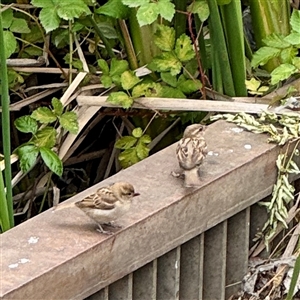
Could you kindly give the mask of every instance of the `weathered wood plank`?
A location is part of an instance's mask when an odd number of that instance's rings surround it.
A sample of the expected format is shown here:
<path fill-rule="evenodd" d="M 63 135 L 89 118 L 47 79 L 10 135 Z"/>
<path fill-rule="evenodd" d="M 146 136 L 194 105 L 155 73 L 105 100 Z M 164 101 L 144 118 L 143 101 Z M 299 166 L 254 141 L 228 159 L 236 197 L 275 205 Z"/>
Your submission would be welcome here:
<path fill-rule="evenodd" d="M 276 179 L 275 161 L 280 149 L 273 144 L 266 144 L 266 135 L 256 135 L 245 131 L 241 132 L 234 131 L 235 125 L 222 121 L 212 124 L 206 131 L 209 154 L 204 162 L 201 171 L 201 182 L 199 188 L 187 189 L 182 186 L 182 181 L 170 175 L 171 170 L 178 169 L 175 154 L 175 144 L 161 151 L 138 164 L 133 166 L 73 197 L 69 202 L 77 201 L 96 191 L 99 187 L 121 180 L 127 180 L 133 183 L 136 189 L 141 195 L 135 199 L 132 210 L 118 221 L 124 228 L 112 236 L 102 235 L 95 231 L 96 224 L 75 207 L 57 211 L 49 210 L 1 235 L 1 248 L 2 252 L 1 271 L 4 275 L 1 279 L 0 295 L 5 299 L 82 299 L 96 292 L 200 234 L 248 207 L 269 194 Z M 253 146 L 244 148 L 245 144 Z"/>

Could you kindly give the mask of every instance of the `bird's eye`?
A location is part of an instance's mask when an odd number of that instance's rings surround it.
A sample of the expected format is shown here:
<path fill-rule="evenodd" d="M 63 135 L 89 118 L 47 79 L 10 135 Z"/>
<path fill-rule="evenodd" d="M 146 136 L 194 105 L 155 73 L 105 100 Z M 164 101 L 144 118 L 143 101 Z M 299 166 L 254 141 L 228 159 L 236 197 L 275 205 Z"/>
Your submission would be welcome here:
<path fill-rule="evenodd" d="M 132 192 L 128 192 L 128 193 L 125 194 L 129 196 L 133 194 Z"/>

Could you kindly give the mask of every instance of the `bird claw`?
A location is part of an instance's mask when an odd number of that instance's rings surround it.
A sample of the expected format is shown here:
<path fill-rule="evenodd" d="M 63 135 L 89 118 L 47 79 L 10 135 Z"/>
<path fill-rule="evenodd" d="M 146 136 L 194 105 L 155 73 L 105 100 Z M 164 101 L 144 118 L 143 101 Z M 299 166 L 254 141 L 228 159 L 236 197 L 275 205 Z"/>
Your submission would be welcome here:
<path fill-rule="evenodd" d="M 114 233 L 110 231 L 105 231 L 99 223 L 98 226 L 99 228 L 96 230 L 99 232 L 106 235 L 111 235 Z"/>
<path fill-rule="evenodd" d="M 122 226 L 115 224 L 113 222 L 110 222 L 102 224 L 113 228 L 122 228 Z"/>
<path fill-rule="evenodd" d="M 183 172 L 178 172 L 172 171 L 171 174 L 173 177 L 183 179 L 185 178 L 185 176 Z"/>

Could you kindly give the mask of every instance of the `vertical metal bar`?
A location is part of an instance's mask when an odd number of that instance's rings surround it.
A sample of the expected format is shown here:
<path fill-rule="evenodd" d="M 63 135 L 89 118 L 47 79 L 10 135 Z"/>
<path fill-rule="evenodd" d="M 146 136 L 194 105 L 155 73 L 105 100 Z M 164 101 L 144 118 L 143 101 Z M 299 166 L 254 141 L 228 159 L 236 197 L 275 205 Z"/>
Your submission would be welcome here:
<path fill-rule="evenodd" d="M 181 258 L 180 281 L 180 300 L 187 300 L 194 299 L 192 300 L 202 299 L 203 275 L 203 267 L 204 245 L 204 235 L 202 234 L 187 242 L 181 246 Z"/>
<path fill-rule="evenodd" d="M 157 264 L 157 300 L 175 299 L 179 299 L 179 293 L 180 271 L 180 247 L 178 247 L 173 250 L 167 253 L 158 259 Z"/>
<path fill-rule="evenodd" d="M 249 243 L 250 217 L 250 206 L 248 208 L 232 217 L 228 221 L 227 247 L 226 276 L 226 299 L 241 289 L 241 281 L 244 276 L 247 272 L 248 263 Z"/>
<path fill-rule="evenodd" d="M 137 300 L 142 299 L 156 300 L 156 290 L 157 268 L 157 261 L 155 258 L 155 260 L 149 263 L 141 268 L 137 270 L 133 273 L 133 299 Z"/>
<path fill-rule="evenodd" d="M 220 300 L 225 299 L 225 287 L 226 265 L 226 251 L 227 229 L 227 221 L 225 221 L 205 232 L 204 255 L 204 261 L 203 284 L 203 299 L 216 300 Z"/>
<path fill-rule="evenodd" d="M 132 274 L 130 274 L 113 283 L 109 286 L 109 293 L 108 291 L 109 296 L 109 300 L 132 300 Z"/>

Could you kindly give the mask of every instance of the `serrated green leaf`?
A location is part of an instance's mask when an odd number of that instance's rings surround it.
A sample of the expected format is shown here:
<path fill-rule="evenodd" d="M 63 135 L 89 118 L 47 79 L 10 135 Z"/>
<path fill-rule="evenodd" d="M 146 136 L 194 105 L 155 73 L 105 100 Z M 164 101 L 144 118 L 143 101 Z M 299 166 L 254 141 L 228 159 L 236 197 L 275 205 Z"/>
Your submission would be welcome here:
<path fill-rule="evenodd" d="M 277 84 L 277 83 L 290 77 L 290 76 L 298 71 L 296 67 L 290 64 L 281 64 L 281 65 L 273 70 L 271 74 L 271 83 L 272 85 Z"/>
<path fill-rule="evenodd" d="M 195 54 L 190 38 L 185 34 L 183 34 L 176 40 L 175 49 L 175 53 L 180 61 L 182 62 L 186 62 L 194 58 Z"/>
<path fill-rule="evenodd" d="M 166 83 L 175 88 L 177 87 L 177 77 L 172 75 L 168 72 L 161 72 L 161 79 Z"/>
<path fill-rule="evenodd" d="M 142 136 L 141 137 L 139 140 L 140 143 L 148 144 L 151 143 L 152 140 L 150 136 L 146 134 Z"/>
<path fill-rule="evenodd" d="M 34 119 L 27 115 L 26 115 L 16 119 L 14 123 L 16 127 L 20 132 L 27 133 L 31 133 L 35 134 L 37 132 L 38 126 L 37 122 Z"/>
<path fill-rule="evenodd" d="M 129 70 L 123 72 L 121 76 L 121 83 L 122 87 L 124 90 L 128 90 L 132 89 L 135 85 L 141 81 L 142 80 L 138 78 L 133 71 Z"/>
<path fill-rule="evenodd" d="M 273 33 L 269 35 L 262 40 L 264 44 L 268 47 L 277 48 L 283 49 L 289 47 L 290 45 L 291 44 L 286 41 L 285 40 L 283 35 L 275 33 Z"/>
<path fill-rule="evenodd" d="M 149 155 L 149 153 L 150 149 L 142 143 L 138 143 L 137 148 L 136 146 L 136 151 L 137 157 L 141 160 L 142 160 L 148 157 Z"/>
<path fill-rule="evenodd" d="M 283 49 L 280 54 L 281 63 L 292 63 L 293 58 L 298 54 L 298 49 L 297 49 L 293 47 L 288 47 L 290 48 Z"/>
<path fill-rule="evenodd" d="M 133 103 L 133 99 L 126 94 L 127 93 L 121 92 L 112 92 L 107 99 L 108 102 L 118 105 L 120 105 L 124 108 L 130 108 Z"/>
<path fill-rule="evenodd" d="M 280 55 L 281 50 L 276 48 L 268 47 L 261 47 L 260 49 L 253 54 L 253 58 L 251 62 L 251 66 L 253 67 L 257 67 L 257 66 L 266 64 L 269 60 Z"/>
<path fill-rule="evenodd" d="M 164 51 L 170 51 L 174 49 L 175 45 L 175 32 L 174 28 L 163 25 L 158 25 L 154 37 L 154 42 L 157 46 L 159 48 Z"/>
<path fill-rule="evenodd" d="M 57 116 L 59 116 L 63 113 L 63 109 L 64 109 L 63 105 L 59 99 L 55 97 L 53 97 L 51 102 L 53 109 L 54 114 Z"/>
<path fill-rule="evenodd" d="M 56 10 L 54 10 L 51 8 L 44 8 L 40 11 L 39 16 L 40 21 L 46 32 L 47 33 L 54 30 L 58 28 L 61 20 L 57 14 Z"/>
<path fill-rule="evenodd" d="M 4 46 L 5 56 L 7 58 L 9 58 L 15 51 L 17 47 L 17 42 L 12 32 L 8 31 L 3 31 Z"/>
<path fill-rule="evenodd" d="M 126 19 L 129 13 L 129 8 L 122 3 L 122 0 L 109 0 L 108 2 L 103 5 L 101 5 L 101 7 L 95 10 L 96 13 L 106 15 L 112 17 L 116 19 Z"/>
<path fill-rule="evenodd" d="M 151 24 L 157 19 L 160 12 L 159 9 L 158 5 L 155 3 L 146 3 L 139 7 L 139 8 L 136 15 L 139 25 L 142 26 Z"/>
<path fill-rule="evenodd" d="M 32 112 L 31 117 L 36 120 L 42 123 L 46 124 L 51 123 L 55 121 L 56 121 L 57 117 L 56 116 L 49 108 L 45 107 L 40 107 L 38 108 Z"/>
<path fill-rule="evenodd" d="M 207 20 L 209 16 L 209 9 L 208 4 L 206 0 L 198 0 L 194 1 L 187 7 L 187 11 L 192 13 L 194 14 L 198 14 L 199 19 L 203 22 Z"/>
<path fill-rule="evenodd" d="M 122 2 L 123 4 L 128 6 L 129 7 L 137 7 L 150 2 L 150 0 L 122 0 Z"/>
<path fill-rule="evenodd" d="M 77 115 L 75 112 L 69 111 L 70 112 L 66 112 L 59 117 L 59 121 L 61 126 L 68 131 L 73 134 L 77 134 L 79 130 L 79 127 Z"/>
<path fill-rule="evenodd" d="M 300 33 L 296 32 L 293 32 L 291 33 L 287 36 L 284 38 L 284 40 L 292 45 L 300 45 Z"/>
<path fill-rule="evenodd" d="M 18 18 L 14 18 L 12 23 L 10 27 L 10 29 L 12 32 L 19 33 L 29 33 L 30 31 L 29 27 L 28 27 L 27 23 L 24 19 Z"/>
<path fill-rule="evenodd" d="M 7 9 L 1 12 L 2 20 L 2 25 L 3 29 L 7 29 L 11 26 L 13 19 L 13 10 L 10 8 Z"/>
<path fill-rule="evenodd" d="M 294 9 L 292 14 L 291 16 L 290 23 L 293 31 L 296 31 L 294 32 L 300 33 L 300 11 Z"/>
<path fill-rule="evenodd" d="M 40 147 L 40 153 L 43 160 L 47 167 L 58 176 L 62 176 L 63 170 L 63 166 L 62 162 L 56 153 L 54 152 L 50 149 L 46 147 Z"/>
<path fill-rule="evenodd" d="M 140 160 L 137 155 L 136 150 L 135 148 L 130 148 L 132 149 L 127 149 L 121 153 L 120 153 L 118 158 L 120 163 L 123 168 L 126 168 L 140 161 Z"/>
<path fill-rule="evenodd" d="M 300 57 L 296 57 L 294 58 L 293 58 L 292 62 L 295 67 L 299 70 L 300 70 Z"/>
<path fill-rule="evenodd" d="M 177 87 L 179 89 L 185 94 L 188 95 L 197 91 L 201 89 L 202 88 L 202 84 L 200 80 L 194 79 L 186 79 L 188 80 L 180 81 L 180 82 Z"/>
<path fill-rule="evenodd" d="M 132 97 L 135 98 L 143 96 L 148 97 L 160 97 L 162 92 L 162 86 L 158 83 L 150 82 L 152 83 L 142 83 L 135 86 L 132 91 Z"/>
<path fill-rule="evenodd" d="M 182 64 L 172 52 L 164 52 L 159 56 L 154 58 L 152 62 L 157 70 L 157 71 L 164 72 L 170 72 L 170 74 L 174 76 L 180 73 L 182 68 Z"/>
<path fill-rule="evenodd" d="M 29 171 L 34 165 L 38 156 L 39 152 L 38 148 L 36 146 L 27 144 L 27 145 L 22 146 L 17 149 L 17 153 L 19 157 L 20 165 L 22 171 L 25 172 Z"/>
<path fill-rule="evenodd" d="M 48 126 L 46 127 L 41 129 L 37 131 L 35 135 L 30 141 L 30 142 L 34 144 L 38 147 L 44 147 L 51 148 L 55 146 L 56 142 L 56 130 L 52 127 Z"/>
<path fill-rule="evenodd" d="M 261 84 L 262 83 L 258 80 L 257 80 L 253 77 L 249 80 L 244 81 L 246 82 L 246 88 L 251 91 L 257 91 Z"/>
<path fill-rule="evenodd" d="M 175 5 L 168 0 L 159 0 L 157 3 L 158 10 L 161 16 L 161 17 L 170 22 L 171 22 L 174 16 L 175 12 Z"/>
<path fill-rule="evenodd" d="M 121 74 L 127 70 L 128 70 L 129 66 L 127 61 L 125 60 L 118 60 L 115 58 L 113 58 L 111 62 L 110 71 L 110 75 L 111 77 L 116 75 L 121 76 Z"/>
<path fill-rule="evenodd" d="M 101 83 L 102 83 L 105 88 L 110 88 L 112 85 L 113 84 L 112 79 L 109 75 L 102 75 L 100 78 Z"/>
<path fill-rule="evenodd" d="M 132 148 L 136 144 L 137 140 L 135 137 L 131 136 L 125 136 L 117 140 L 115 144 L 115 148 L 120 149 L 124 149 L 124 150 Z"/>
<path fill-rule="evenodd" d="M 107 75 L 109 74 L 109 67 L 107 63 L 104 59 L 100 59 L 98 60 L 97 61 L 98 65 L 100 68 L 102 72 L 102 74 Z"/>
<path fill-rule="evenodd" d="M 180 89 L 167 86 L 163 86 L 161 92 L 160 97 L 165 98 L 181 98 L 185 99 L 186 97 L 185 95 Z"/>
<path fill-rule="evenodd" d="M 143 132 L 143 130 L 139 127 L 134 129 L 133 128 L 132 135 L 132 136 L 136 138 L 140 138 L 142 136 Z"/>

